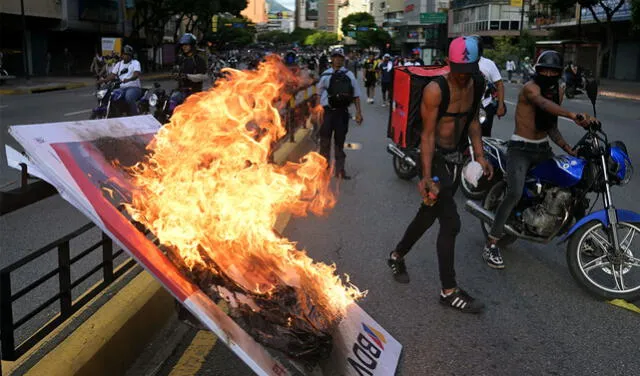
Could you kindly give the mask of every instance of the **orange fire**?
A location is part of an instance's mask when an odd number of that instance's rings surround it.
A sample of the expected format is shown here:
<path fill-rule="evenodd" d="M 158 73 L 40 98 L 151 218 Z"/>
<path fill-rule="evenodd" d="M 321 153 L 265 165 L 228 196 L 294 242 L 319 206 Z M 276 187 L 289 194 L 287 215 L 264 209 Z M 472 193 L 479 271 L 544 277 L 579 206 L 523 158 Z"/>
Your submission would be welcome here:
<path fill-rule="evenodd" d="M 268 295 L 278 286 L 287 285 L 306 295 L 330 321 L 343 316 L 348 305 L 363 295 L 356 287 L 336 275 L 335 266 L 315 262 L 303 251 L 297 250 L 294 243 L 274 233 L 273 227 L 279 214 L 286 212 L 304 216 L 308 211 L 320 216 L 335 205 L 335 198 L 329 187 L 329 176 L 326 160 L 317 153 L 310 153 L 300 162 L 278 166 L 268 162 L 271 144 L 286 133 L 278 110 L 288 102 L 291 87 L 302 84 L 277 58 L 271 58 L 256 71 L 228 70 L 229 78 L 218 83 L 211 90 L 191 96 L 183 105 L 177 108 L 170 122 L 160 129 L 151 145 L 149 158 L 133 168 L 134 183 L 137 189 L 127 210 L 133 218 L 150 228 L 163 244 L 176 249 L 188 267 L 205 266 L 214 274 L 216 269 L 207 266 L 202 254 L 211 259 L 229 277 L 248 291 Z"/>

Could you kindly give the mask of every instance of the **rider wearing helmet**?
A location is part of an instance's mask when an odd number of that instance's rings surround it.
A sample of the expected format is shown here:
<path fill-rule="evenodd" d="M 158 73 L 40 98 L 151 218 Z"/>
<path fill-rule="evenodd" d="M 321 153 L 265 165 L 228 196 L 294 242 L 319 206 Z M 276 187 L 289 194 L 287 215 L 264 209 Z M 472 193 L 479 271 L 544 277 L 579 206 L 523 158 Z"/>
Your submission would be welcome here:
<path fill-rule="evenodd" d="M 432 80 L 423 90 L 421 105 L 422 131 L 420 148 L 423 177 L 420 182 L 419 189 L 425 201 L 387 261 L 396 282 L 409 283 L 409 278 L 403 258 L 437 218 L 440 224 L 436 247 L 437 251 L 441 284 L 440 303 L 451 308 L 470 313 L 477 313 L 483 310 L 484 305 L 458 287 L 454 267 L 455 239 L 461 228 L 461 224 L 454 199 L 456 171 L 458 166 L 464 161 L 462 150 L 468 135 L 471 139 L 477 162 L 482 166 L 486 175 L 492 177 L 493 169 L 484 157 L 482 145 L 480 124 L 478 118 L 480 100 L 484 89 L 484 81 L 479 73 L 479 49 L 476 38 L 460 37 L 452 41 L 449 48 L 450 73 Z"/>
<path fill-rule="evenodd" d="M 515 116 L 516 118 L 515 132 L 508 144 L 508 161 L 506 169 L 507 188 L 505 196 L 497 210 L 494 223 L 491 230 L 482 256 L 489 266 L 496 269 L 504 269 L 504 263 L 497 243 L 503 237 L 505 224 L 512 211 L 521 198 L 524 187 L 527 171 L 534 165 L 551 158 L 553 154 L 548 140 L 550 139 L 568 154 L 575 155 L 574 151 L 559 132 L 557 121 L 559 116 L 569 118 L 581 127 L 586 127 L 596 120 L 585 114 L 577 114 L 567 110 L 561 106 L 564 91 L 560 79 L 563 68 L 563 60 L 559 53 L 555 51 L 548 50 L 542 52 L 537 60 L 532 81 L 527 82 L 519 93 Z"/>
<path fill-rule="evenodd" d="M 125 45 L 122 54 L 123 59 L 114 65 L 111 72 L 106 78 L 98 80 L 98 84 L 111 81 L 118 79 L 121 82 L 120 87 L 124 92 L 124 98 L 128 105 L 128 111 L 130 116 L 138 115 L 138 109 L 137 102 L 142 95 L 141 82 L 140 83 L 141 66 L 138 60 L 134 59 L 133 60 L 134 50 L 130 45 Z"/>
<path fill-rule="evenodd" d="M 203 91 L 203 82 L 207 77 L 206 73 L 207 69 L 205 60 L 197 54 L 195 48 L 197 41 L 196 37 L 190 33 L 184 33 L 177 44 L 179 44 L 182 52 L 182 57 L 180 62 L 178 84 L 180 89 L 185 89 L 191 93 Z"/>

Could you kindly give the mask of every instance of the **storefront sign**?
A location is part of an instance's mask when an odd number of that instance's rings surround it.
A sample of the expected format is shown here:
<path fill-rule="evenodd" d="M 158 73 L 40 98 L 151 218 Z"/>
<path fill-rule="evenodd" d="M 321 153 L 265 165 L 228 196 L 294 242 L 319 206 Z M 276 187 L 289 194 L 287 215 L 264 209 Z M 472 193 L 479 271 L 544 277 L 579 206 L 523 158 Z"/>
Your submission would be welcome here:
<path fill-rule="evenodd" d="M 445 13 L 420 13 L 420 23 L 423 24 L 442 24 L 447 23 L 447 14 Z"/>
<path fill-rule="evenodd" d="M 306 0 L 305 2 L 305 6 L 306 20 L 309 21 L 313 21 L 318 20 L 318 0 Z"/>

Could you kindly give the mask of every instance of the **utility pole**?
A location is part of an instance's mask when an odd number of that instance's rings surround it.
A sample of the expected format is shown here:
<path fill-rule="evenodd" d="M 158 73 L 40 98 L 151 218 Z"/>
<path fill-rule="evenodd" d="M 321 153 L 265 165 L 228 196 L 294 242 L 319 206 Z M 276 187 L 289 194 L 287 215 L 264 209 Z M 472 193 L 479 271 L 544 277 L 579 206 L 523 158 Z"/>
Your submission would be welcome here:
<path fill-rule="evenodd" d="M 27 35 L 26 20 L 24 8 L 24 0 L 21 0 L 21 19 L 22 23 L 23 41 L 23 60 L 25 75 L 26 80 L 30 80 L 29 66 L 28 47 L 28 40 Z"/>
<path fill-rule="evenodd" d="M 524 23 L 525 5 L 525 0 L 521 0 L 522 2 L 521 14 L 520 25 L 520 36 L 522 36 L 524 28 Z"/>

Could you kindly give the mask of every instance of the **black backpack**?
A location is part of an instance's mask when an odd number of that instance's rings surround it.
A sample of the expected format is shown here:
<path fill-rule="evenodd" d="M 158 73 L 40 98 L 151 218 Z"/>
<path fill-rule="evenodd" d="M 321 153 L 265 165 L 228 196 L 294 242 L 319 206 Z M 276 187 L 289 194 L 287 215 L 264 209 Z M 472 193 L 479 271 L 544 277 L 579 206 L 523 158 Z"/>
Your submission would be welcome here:
<path fill-rule="evenodd" d="M 333 108 L 346 108 L 354 101 L 354 91 L 351 81 L 347 73 L 349 71 L 339 70 L 332 73 L 328 73 L 322 74 L 331 76 L 327 90 L 329 106 Z"/>

